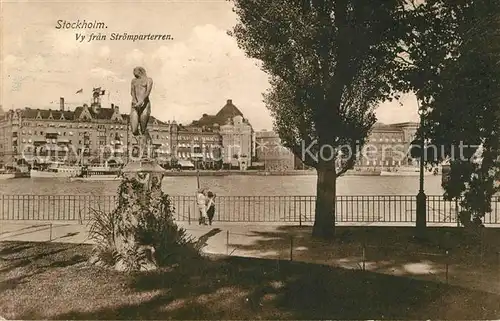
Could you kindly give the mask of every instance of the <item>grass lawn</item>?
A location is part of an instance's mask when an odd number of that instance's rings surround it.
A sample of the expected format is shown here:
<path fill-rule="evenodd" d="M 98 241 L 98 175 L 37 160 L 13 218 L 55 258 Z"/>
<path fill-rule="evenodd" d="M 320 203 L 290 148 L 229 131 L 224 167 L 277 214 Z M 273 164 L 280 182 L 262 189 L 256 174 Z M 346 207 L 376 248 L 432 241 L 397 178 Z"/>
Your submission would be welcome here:
<path fill-rule="evenodd" d="M 338 268 L 316 264 L 250 258 L 226 257 L 209 257 L 183 262 L 177 266 L 152 273 L 124 274 L 90 266 L 86 262 L 91 250 L 91 246 L 57 243 L 1 242 L 0 247 L 0 315 L 8 319 L 425 319 L 500 319 L 500 295 L 445 284 L 371 272 Z"/>

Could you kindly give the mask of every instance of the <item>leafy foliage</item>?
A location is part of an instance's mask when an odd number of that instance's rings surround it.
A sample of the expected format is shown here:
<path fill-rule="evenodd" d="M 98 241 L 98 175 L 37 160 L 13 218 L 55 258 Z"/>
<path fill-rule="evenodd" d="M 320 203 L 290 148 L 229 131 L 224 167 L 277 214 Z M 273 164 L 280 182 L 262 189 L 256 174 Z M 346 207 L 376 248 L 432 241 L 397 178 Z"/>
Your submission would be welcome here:
<path fill-rule="evenodd" d="M 239 45 L 251 57 L 261 61 L 262 69 L 270 75 L 271 88 L 265 95 L 265 101 L 273 116 L 275 127 L 285 145 L 289 148 L 309 166 L 320 167 L 328 163 L 302 153 L 303 143 L 307 146 L 316 141 L 313 154 L 317 154 L 322 143 L 334 147 L 348 146 L 354 151 L 356 146 L 361 146 L 375 121 L 374 108 L 381 101 L 391 97 L 391 81 L 394 77 L 394 70 L 399 63 L 394 59 L 398 53 L 398 42 L 404 30 L 403 17 L 403 7 L 400 1 L 387 1 L 375 3 L 363 1 L 302 1 L 299 6 L 295 0 L 274 1 L 235 1 L 235 10 L 241 20 L 233 31 Z M 356 157 L 355 152 L 339 167 L 339 174 L 352 167 Z"/>
<path fill-rule="evenodd" d="M 118 257 L 118 253 L 115 247 L 115 233 L 119 219 L 116 211 L 107 212 L 99 209 L 91 209 L 91 218 L 89 222 L 89 238 L 94 241 L 95 245 L 94 252 L 97 257 L 97 259 L 105 265 L 109 266 L 114 265 Z"/>
<path fill-rule="evenodd" d="M 199 255 L 200 248 L 187 233 L 185 229 L 181 228 L 175 223 L 173 215 L 175 210 L 168 195 L 161 192 L 161 180 L 153 176 L 151 188 L 137 179 L 124 177 L 118 189 L 118 199 L 116 208 L 111 213 L 93 209 L 94 214 L 90 222 L 90 238 L 95 241 L 95 255 L 104 265 L 113 266 L 119 262 L 127 271 L 136 271 L 151 263 L 158 267 L 165 266 L 186 256 L 195 256 Z"/>
<path fill-rule="evenodd" d="M 283 143 L 287 147 L 307 165 L 317 168 L 318 176 L 316 214 L 314 234 L 327 237 L 333 235 L 336 178 L 354 166 L 358 153 L 376 120 L 374 110 L 379 102 L 392 98 L 395 89 L 402 89 L 402 84 L 397 78 L 405 69 L 404 62 L 397 59 L 402 52 L 401 42 L 410 31 L 408 9 L 403 0 L 374 1 L 350 0 L 328 1 L 324 0 L 298 1 L 293 0 L 257 1 L 234 0 L 235 8 L 239 21 L 232 33 L 248 56 L 258 60 L 263 70 L 269 74 L 271 87 L 264 96 L 264 100 L 274 119 L 274 126 Z"/>
<path fill-rule="evenodd" d="M 500 34 L 500 4 L 499 0 L 447 1 L 434 0 L 423 3 L 417 10 L 419 19 L 423 21 L 434 21 L 433 25 L 420 23 L 416 34 L 408 42 L 410 48 L 412 64 L 407 70 L 406 86 L 416 92 L 422 103 L 422 108 L 426 113 L 424 127 L 418 132 L 419 136 L 424 135 L 438 151 L 426 160 L 432 164 L 448 159 L 451 167 L 450 176 L 444 186 L 446 199 L 458 199 L 466 211 L 462 214 L 463 222 L 472 221 L 480 223 L 480 218 L 491 209 L 491 197 L 499 191 L 500 171 L 498 160 L 500 155 L 500 94 L 500 46 L 498 41 Z"/>

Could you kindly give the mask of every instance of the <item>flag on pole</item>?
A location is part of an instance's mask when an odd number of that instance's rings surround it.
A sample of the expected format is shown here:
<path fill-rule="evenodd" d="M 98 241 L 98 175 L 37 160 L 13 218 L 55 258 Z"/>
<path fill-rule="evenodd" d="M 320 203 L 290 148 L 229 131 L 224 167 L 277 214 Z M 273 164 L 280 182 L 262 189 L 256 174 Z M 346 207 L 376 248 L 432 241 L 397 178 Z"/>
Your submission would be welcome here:
<path fill-rule="evenodd" d="M 83 93 L 83 89 L 84 88 L 80 89 L 77 91 L 76 90 L 76 94 Z"/>

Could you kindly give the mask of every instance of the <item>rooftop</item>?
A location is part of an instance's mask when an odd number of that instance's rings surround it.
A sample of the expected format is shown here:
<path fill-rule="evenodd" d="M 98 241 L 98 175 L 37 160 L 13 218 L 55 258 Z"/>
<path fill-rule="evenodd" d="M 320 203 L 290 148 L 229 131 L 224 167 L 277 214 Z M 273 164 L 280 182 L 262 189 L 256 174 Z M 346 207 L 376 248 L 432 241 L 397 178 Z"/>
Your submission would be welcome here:
<path fill-rule="evenodd" d="M 232 119 L 236 116 L 240 116 L 243 117 L 243 113 L 234 105 L 231 99 L 228 99 L 223 107 L 219 111 L 216 115 L 212 115 L 204 114 L 202 116 L 199 120 L 191 122 L 193 126 L 204 126 L 211 127 L 215 125 L 215 124 L 222 125 L 226 123 L 228 119 Z"/>
<path fill-rule="evenodd" d="M 35 109 L 28 107 L 18 110 L 22 117 L 28 119 L 53 120 L 65 120 L 69 121 L 88 120 L 106 120 L 113 121 L 116 119 L 124 122 L 128 122 L 129 114 L 119 113 L 119 106 L 112 105 L 112 108 L 100 108 L 95 110 L 86 104 L 76 107 L 74 111 L 66 110 L 63 111 L 55 109 L 56 110 L 48 109 Z M 152 116 L 151 117 L 151 122 L 155 122 L 159 124 L 167 124 L 159 120 Z M 2 115 L 0 112 L 0 118 Z"/>

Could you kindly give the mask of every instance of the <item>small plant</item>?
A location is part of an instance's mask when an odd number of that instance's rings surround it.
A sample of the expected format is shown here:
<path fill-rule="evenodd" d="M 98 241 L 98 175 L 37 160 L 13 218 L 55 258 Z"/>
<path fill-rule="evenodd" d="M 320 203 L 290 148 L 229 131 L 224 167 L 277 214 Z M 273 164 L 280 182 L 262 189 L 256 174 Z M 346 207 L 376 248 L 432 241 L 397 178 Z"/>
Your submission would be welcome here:
<path fill-rule="evenodd" d="M 117 211 L 107 212 L 101 210 L 91 209 L 91 217 L 89 223 L 89 238 L 94 241 L 95 245 L 93 252 L 95 261 L 98 261 L 107 266 L 114 265 L 118 254 L 116 250 L 115 238 L 116 236 L 116 228 L 118 224 L 118 216 L 116 212 Z"/>
<path fill-rule="evenodd" d="M 118 189 L 118 203 L 114 211 L 108 213 L 98 210 L 94 210 L 90 223 L 90 238 L 95 242 L 94 255 L 94 261 L 98 261 L 107 266 L 114 266 L 119 270 L 134 271 L 145 269 L 151 269 L 168 265 L 177 262 L 184 257 L 199 256 L 200 248 L 187 233 L 185 229 L 179 227 L 175 222 L 174 217 L 175 209 L 171 203 L 170 197 L 161 191 L 161 180 L 156 177 L 152 177 L 150 186 L 139 179 L 124 177 Z"/>
<path fill-rule="evenodd" d="M 459 213 L 459 220 L 461 225 L 465 227 L 484 227 L 484 225 L 480 217 L 481 216 L 477 214 L 475 215 L 470 213 L 472 212 L 465 210 L 464 210 Z"/>

